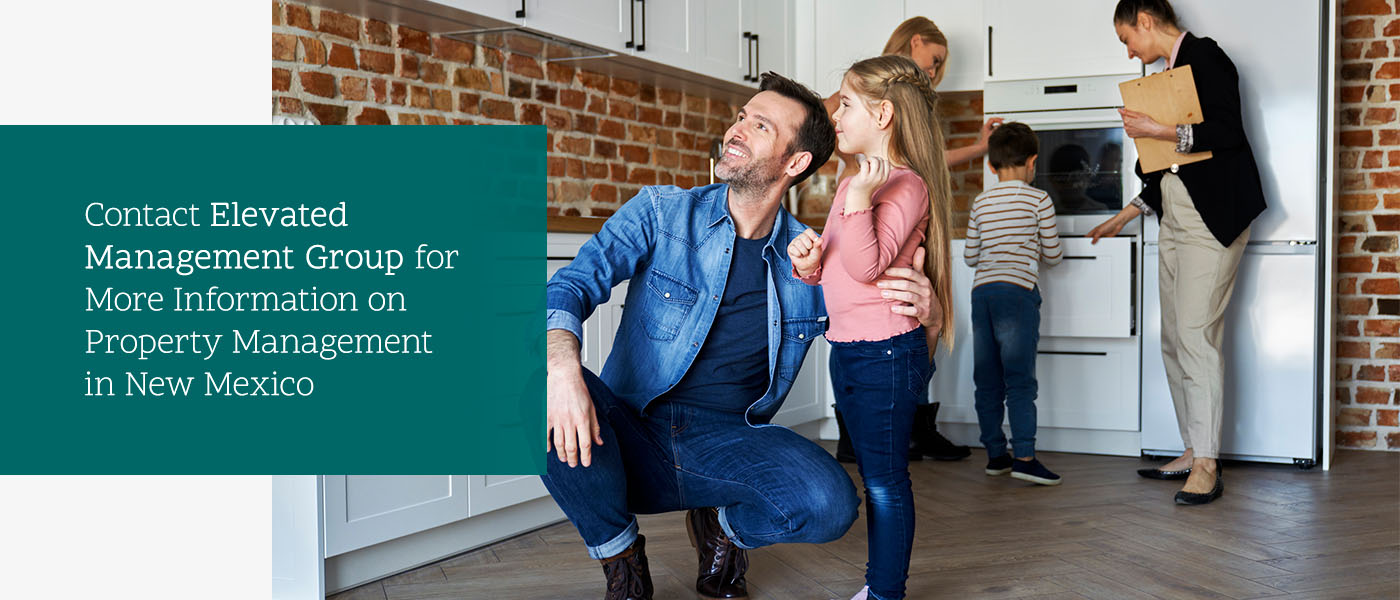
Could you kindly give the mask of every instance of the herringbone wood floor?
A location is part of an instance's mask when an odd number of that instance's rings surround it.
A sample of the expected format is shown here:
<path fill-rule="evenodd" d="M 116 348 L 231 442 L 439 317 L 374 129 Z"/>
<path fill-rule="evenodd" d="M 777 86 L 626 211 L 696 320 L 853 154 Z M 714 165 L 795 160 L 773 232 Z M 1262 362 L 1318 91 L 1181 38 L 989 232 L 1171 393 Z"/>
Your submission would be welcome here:
<path fill-rule="evenodd" d="M 1204 507 L 1178 507 L 1170 502 L 1179 483 L 1142 480 L 1133 471 L 1156 463 L 1130 458 L 1042 453 L 1041 459 L 1065 478 L 1062 487 L 1043 488 L 1006 477 L 987 477 L 982 473 L 983 455 L 953 463 L 925 461 L 912 465 L 918 519 L 908 598 L 1179 599 L 1286 598 L 1292 600 L 1400 598 L 1400 453 L 1340 451 L 1330 472 L 1298 470 L 1292 466 L 1226 463 L 1224 498 Z M 589 559 L 573 526 L 565 522 L 333 596 L 332 600 L 490 599 L 601 599 L 604 573 L 595 561 Z M 848 598 L 863 585 L 866 535 L 862 519 L 839 541 L 821 545 L 781 545 L 750 552 L 749 590 L 755 600 Z M 685 533 L 681 513 L 641 517 L 658 599 L 692 599 L 696 558 Z"/>

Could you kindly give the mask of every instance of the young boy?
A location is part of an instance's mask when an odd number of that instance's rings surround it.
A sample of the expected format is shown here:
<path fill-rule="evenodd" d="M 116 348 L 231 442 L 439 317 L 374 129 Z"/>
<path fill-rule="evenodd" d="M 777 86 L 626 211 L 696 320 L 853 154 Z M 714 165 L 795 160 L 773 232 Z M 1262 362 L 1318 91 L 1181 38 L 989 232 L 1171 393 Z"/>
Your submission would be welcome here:
<path fill-rule="evenodd" d="M 1035 373 L 1041 298 L 1037 286 L 1039 262 L 1054 266 L 1062 259 L 1053 204 L 1048 194 L 1027 184 L 1034 177 L 1039 141 L 1031 129 L 1021 122 L 1001 124 L 989 138 L 989 161 L 1000 181 L 975 199 L 968 228 L 964 259 L 969 266 L 977 267 L 971 294 L 974 355 L 975 402 L 983 443 L 989 458 L 985 471 L 989 476 L 1011 473 L 1013 477 L 1043 485 L 1058 485 L 1062 479 L 1035 459 L 1036 408 L 1037 384 Z M 1007 453 L 1007 440 L 1002 429 L 1003 416 L 1008 412 L 1012 435 L 1012 455 Z"/>

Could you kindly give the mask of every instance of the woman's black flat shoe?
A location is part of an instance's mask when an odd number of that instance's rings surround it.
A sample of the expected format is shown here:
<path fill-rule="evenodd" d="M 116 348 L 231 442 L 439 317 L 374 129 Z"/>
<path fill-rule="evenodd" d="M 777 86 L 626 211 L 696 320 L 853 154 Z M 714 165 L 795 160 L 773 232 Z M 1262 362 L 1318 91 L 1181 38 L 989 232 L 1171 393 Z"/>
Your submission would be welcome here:
<path fill-rule="evenodd" d="M 1211 491 L 1207 493 L 1191 493 L 1183 491 L 1178 491 L 1175 496 L 1175 503 L 1185 505 L 1199 505 L 1209 503 L 1220 497 L 1223 493 L 1223 476 L 1217 471 L 1215 483 Z"/>
<path fill-rule="evenodd" d="M 1136 472 L 1142 477 L 1150 479 L 1165 480 L 1182 480 L 1187 479 L 1191 471 L 1190 468 L 1174 471 L 1165 471 L 1154 467 L 1149 469 L 1140 469 Z"/>

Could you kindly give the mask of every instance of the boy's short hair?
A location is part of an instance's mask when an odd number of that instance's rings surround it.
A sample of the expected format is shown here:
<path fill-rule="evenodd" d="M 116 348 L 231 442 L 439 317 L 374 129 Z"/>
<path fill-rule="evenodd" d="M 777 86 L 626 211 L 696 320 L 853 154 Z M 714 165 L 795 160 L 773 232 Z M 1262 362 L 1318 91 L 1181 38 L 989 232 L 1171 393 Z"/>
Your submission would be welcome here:
<path fill-rule="evenodd" d="M 992 133 L 988 141 L 988 159 L 993 169 L 1000 169 L 1014 167 L 1022 165 L 1032 156 L 1038 155 L 1039 145 L 1037 137 L 1030 127 L 1020 122 L 1008 122 L 1000 125 Z"/>

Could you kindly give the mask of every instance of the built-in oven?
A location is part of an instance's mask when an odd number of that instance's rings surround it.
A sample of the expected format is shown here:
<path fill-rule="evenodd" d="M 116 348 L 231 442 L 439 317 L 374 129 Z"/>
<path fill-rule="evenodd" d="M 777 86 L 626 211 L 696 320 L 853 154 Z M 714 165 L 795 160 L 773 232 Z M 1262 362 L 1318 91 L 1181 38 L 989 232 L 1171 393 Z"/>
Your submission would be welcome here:
<path fill-rule="evenodd" d="M 1117 84 L 1134 76 L 1102 76 L 1094 77 L 988 83 L 984 98 L 986 116 L 1025 123 L 1037 134 L 1040 149 L 1033 186 L 1048 192 L 1054 202 L 1062 235 L 1081 235 L 1119 210 L 1139 192 L 1140 184 L 1132 168 L 1138 158 L 1132 140 L 1125 135 L 1117 108 L 1122 106 Z M 998 181 L 995 174 L 987 163 L 984 180 L 989 187 Z M 1135 223 L 1123 233 L 1136 234 L 1139 226 Z"/>

